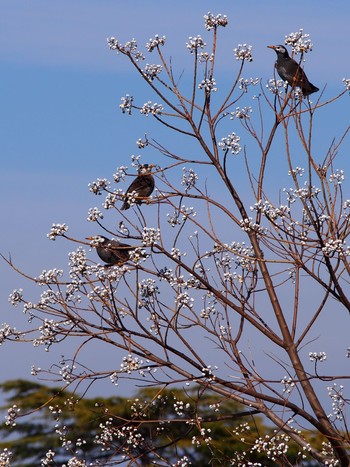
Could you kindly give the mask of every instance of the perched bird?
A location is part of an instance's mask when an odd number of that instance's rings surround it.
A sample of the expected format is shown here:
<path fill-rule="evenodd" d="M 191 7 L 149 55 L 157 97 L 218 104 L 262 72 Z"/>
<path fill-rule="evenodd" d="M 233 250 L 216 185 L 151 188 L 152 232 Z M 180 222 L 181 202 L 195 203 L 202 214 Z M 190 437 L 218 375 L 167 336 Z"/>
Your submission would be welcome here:
<path fill-rule="evenodd" d="M 300 65 L 295 60 L 290 57 L 286 48 L 282 45 L 269 45 L 268 48 L 274 49 L 277 55 L 276 68 L 278 74 L 282 80 L 287 81 L 292 88 L 297 87 L 301 88 L 303 96 L 307 96 L 315 92 L 319 91 L 319 89 L 311 83 L 309 81 Z"/>
<path fill-rule="evenodd" d="M 135 199 L 137 204 L 141 204 L 142 199 L 148 198 L 154 190 L 155 184 L 154 178 L 151 172 L 151 169 L 156 166 L 152 164 L 144 164 L 139 167 L 138 171 L 138 175 L 128 188 L 124 196 L 124 202 L 120 210 L 125 210 L 130 208 L 130 199 L 129 195 L 134 192 L 133 198 Z"/>
<path fill-rule="evenodd" d="M 136 248 L 127 244 L 121 243 L 116 240 L 110 240 L 102 235 L 98 235 L 85 238 L 88 240 L 93 241 L 93 245 L 96 249 L 97 253 L 101 260 L 105 262 L 107 266 L 120 265 L 124 263 L 129 260 L 129 252 Z"/>

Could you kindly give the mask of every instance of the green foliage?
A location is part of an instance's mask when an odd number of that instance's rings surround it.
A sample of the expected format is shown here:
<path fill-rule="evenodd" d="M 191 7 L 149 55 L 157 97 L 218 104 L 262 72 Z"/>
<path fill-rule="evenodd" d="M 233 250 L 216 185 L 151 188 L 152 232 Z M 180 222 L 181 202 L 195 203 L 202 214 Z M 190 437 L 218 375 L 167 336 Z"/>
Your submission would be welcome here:
<path fill-rule="evenodd" d="M 255 411 L 244 411 L 238 403 L 199 388 L 187 389 L 142 388 L 133 399 L 119 397 L 95 398 L 80 397 L 68 391 L 23 380 L 13 380 L 0 385 L 2 391 L 7 394 L 7 404 L 1 409 L 21 408 L 17 416 L 11 420 L 11 424 L 2 423 L 0 429 L 3 440 L 0 444 L 0 449 L 8 448 L 13 454 L 15 467 L 26 467 L 38 464 L 50 450 L 55 451 L 55 463 L 47 465 L 61 465 L 75 455 L 87 462 L 114 460 L 118 463 L 125 452 L 143 465 L 165 465 L 176 462 L 185 456 L 193 466 L 210 465 L 227 465 L 237 456 L 245 457 L 244 453 L 249 451 L 249 462 L 262 462 L 264 466 L 282 465 L 251 449 L 256 439 L 274 435 Z M 122 432 L 130 433 L 131 428 L 142 442 L 129 446 Z M 290 444 L 288 451 L 288 463 L 293 463 L 298 457 L 297 445 Z M 104 433 L 111 434 L 110 439 L 102 445 L 98 441 L 105 426 L 110 426 Z"/>

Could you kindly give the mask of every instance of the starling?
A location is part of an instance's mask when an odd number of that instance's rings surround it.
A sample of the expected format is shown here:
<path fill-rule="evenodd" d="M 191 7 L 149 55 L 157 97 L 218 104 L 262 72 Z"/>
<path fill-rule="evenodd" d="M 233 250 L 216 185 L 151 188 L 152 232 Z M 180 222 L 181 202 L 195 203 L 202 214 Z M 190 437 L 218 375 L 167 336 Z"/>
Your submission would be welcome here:
<path fill-rule="evenodd" d="M 105 262 L 107 266 L 120 265 L 124 263 L 129 260 L 129 252 L 136 248 L 127 244 L 121 243 L 116 240 L 111 240 L 101 235 L 94 236 L 88 237 L 86 239 L 94 242 L 97 253 L 101 260 Z"/>
<path fill-rule="evenodd" d="M 290 57 L 286 48 L 282 45 L 269 45 L 268 48 L 274 49 L 277 55 L 276 68 L 278 74 L 282 80 L 287 81 L 289 85 L 293 88 L 297 86 L 301 89 L 303 96 L 307 96 L 315 92 L 319 91 L 319 88 L 310 83 L 300 65 L 295 60 Z"/>
<path fill-rule="evenodd" d="M 130 208 L 130 199 L 129 195 L 134 192 L 134 196 L 133 194 L 131 198 L 135 199 L 137 204 L 141 204 L 142 199 L 146 199 L 150 196 L 154 189 L 155 183 L 151 170 L 156 165 L 150 164 L 144 164 L 139 166 L 138 171 L 138 175 L 128 188 L 124 196 L 124 202 L 120 210 L 125 210 Z"/>

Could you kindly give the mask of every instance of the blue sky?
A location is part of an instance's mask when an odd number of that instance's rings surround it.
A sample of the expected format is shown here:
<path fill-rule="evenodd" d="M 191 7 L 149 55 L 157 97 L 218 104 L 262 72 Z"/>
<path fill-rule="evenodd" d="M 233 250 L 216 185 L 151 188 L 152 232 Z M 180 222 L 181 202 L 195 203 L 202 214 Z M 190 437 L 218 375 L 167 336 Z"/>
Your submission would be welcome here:
<path fill-rule="evenodd" d="M 69 0 L 2 0 L 0 4 L 0 120 L 1 130 L 0 147 L 1 167 L 0 199 L 2 216 L 0 250 L 5 256 L 10 253 L 15 263 L 26 272 L 35 276 L 43 269 L 66 266 L 70 245 L 63 241 L 51 242 L 45 236 L 53 222 L 67 222 L 76 237 L 84 237 L 91 232 L 91 225 L 85 221 L 88 208 L 97 204 L 88 191 L 87 184 L 98 177 L 110 177 L 118 165 L 129 164 L 130 155 L 137 152 L 135 140 L 144 134 L 143 128 L 121 114 L 118 108 L 120 97 L 134 89 L 137 83 L 122 59 L 109 50 L 106 43 L 107 36 L 115 36 L 124 41 L 135 37 L 141 45 L 156 34 L 168 37 L 167 50 L 181 69 L 189 58 L 184 46 L 189 35 L 206 34 L 203 28 L 203 15 L 209 11 L 228 15 L 230 25 L 222 32 L 221 47 L 232 58 L 232 49 L 239 43 L 253 44 L 254 59 L 250 69 L 251 77 L 272 78 L 275 55 L 265 45 L 283 43 L 285 35 L 302 28 L 311 35 L 315 50 L 307 58 L 307 69 L 310 80 L 321 89 L 327 84 L 325 96 L 342 90 L 341 78 L 350 77 L 348 24 L 350 15 L 349 1 L 338 1 L 335 9 L 332 0 L 287 2 L 254 0 L 249 2 L 227 1 L 196 1 L 158 2 L 138 0 L 131 2 L 96 0 L 73 1 Z M 22 376 L 28 378 L 31 362 L 46 361 L 47 356 L 20 346 L 5 346 L 1 348 L 0 371 L 3 379 Z M 9 292 L 22 285 L 22 280 L 4 264 L 0 263 L 2 282 L 0 292 L 1 322 L 12 322 L 15 312 L 7 302 Z M 324 125 L 325 137 L 338 132 L 338 125 L 347 126 L 349 112 L 338 114 Z M 223 74 L 230 73 L 232 62 L 223 60 L 219 69 Z"/>

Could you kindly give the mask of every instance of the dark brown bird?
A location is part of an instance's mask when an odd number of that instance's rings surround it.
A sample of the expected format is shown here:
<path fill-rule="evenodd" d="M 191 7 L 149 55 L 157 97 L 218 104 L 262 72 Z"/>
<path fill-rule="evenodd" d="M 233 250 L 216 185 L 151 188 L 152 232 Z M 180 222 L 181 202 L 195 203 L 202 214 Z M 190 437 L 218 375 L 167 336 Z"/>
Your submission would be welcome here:
<path fill-rule="evenodd" d="M 106 266 L 120 265 L 124 263 L 129 260 L 129 252 L 136 248 L 127 244 L 121 243 L 116 240 L 110 240 L 102 235 L 98 235 L 85 238 L 88 240 L 93 241 L 93 244 L 90 246 L 94 246 L 100 259 L 106 263 Z"/>
<path fill-rule="evenodd" d="M 295 60 L 290 57 L 286 48 L 282 45 L 270 45 L 266 47 L 273 49 L 277 55 L 277 60 L 275 65 L 278 74 L 283 81 L 287 81 L 289 85 L 293 88 L 297 86 L 301 89 L 303 96 L 307 96 L 315 92 L 319 91 L 319 88 L 310 83 L 305 73 L 299 64 Z"/>
<path fill-rule="evenodd" d="M 142 200 L 147 198 L 151 195 L 153 191 L 155 186 L 155 182 L 151 170 L 156 165 L 150 164 L 142 164 L 138 169 L 138 175 L 128 188 L 124 196 L 124 202 L 120 210 L 125 210 L 130 208 L 130 203 L 131 199 L 129 195 L 134 192 L 133 198 L 137 204 L 141 204 Z"/>

